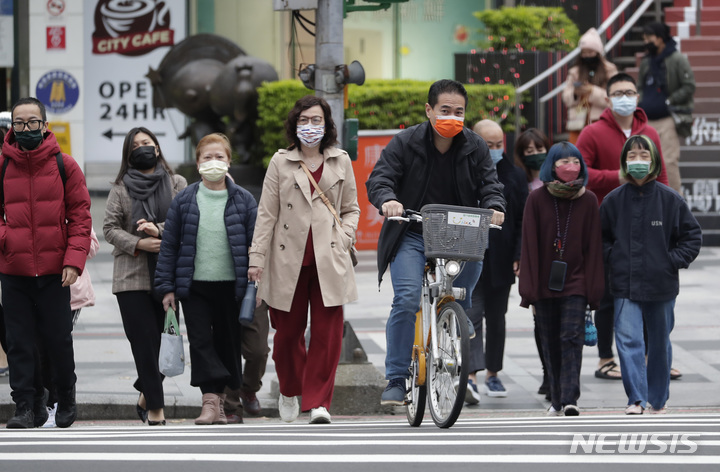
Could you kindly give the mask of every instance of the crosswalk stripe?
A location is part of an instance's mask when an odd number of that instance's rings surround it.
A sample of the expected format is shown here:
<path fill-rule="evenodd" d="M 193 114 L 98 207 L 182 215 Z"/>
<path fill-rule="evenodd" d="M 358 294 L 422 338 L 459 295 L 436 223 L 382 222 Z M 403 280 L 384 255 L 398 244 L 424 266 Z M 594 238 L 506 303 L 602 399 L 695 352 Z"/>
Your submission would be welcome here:
<path fill-rule="evenodd" d="M 78 452 L 68 453 L 60 452 L 46 453 L 24 452 L 0 454 L 0 461 L 86 461 L 109 462 L 113 461 L 134 462 L 213 462 L 288 463 L 334 463 L 351 464 L 374 463 L 408 463 L 411 459 L 414 464 L 432 463 L 445 464 L 470 463 L 504 463 L 595 464 L 639 464 L 662 465 L 677 464 L 697 465 L 720 464 L 720 456 L 698 455 L 606 455 L 579 454 L 575 455 L 562 454 L 524 455 L 504 455 L 454 454 L 450 455 L 424 454 L 401 455 L 396 454 L 215 454 L 163 453 L 156 452 L 127 454 L 117 453 L 86 453 Z"/>

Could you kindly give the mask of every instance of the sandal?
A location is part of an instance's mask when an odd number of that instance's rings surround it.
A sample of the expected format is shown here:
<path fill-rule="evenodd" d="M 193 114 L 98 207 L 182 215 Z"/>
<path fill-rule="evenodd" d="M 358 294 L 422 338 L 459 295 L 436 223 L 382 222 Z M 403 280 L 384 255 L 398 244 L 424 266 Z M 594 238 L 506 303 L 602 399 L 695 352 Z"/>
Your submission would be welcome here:
<path fill-rule="evenodd" d="M 610 360 L 604 364 L 597 370 L 595 372 L 595 377 L 603 379 L 617 380 L 621 380 L 622 378 L 621 372 L 619 367 L 614 360 Z"/>
<path fill-rule="evenodd" d="M 670 371 L 670 378 L 671 380 L 675 380 L 679 379 L 682 375 L 682 373 L 678 370 L 674 368 L 671 368 Z"/>

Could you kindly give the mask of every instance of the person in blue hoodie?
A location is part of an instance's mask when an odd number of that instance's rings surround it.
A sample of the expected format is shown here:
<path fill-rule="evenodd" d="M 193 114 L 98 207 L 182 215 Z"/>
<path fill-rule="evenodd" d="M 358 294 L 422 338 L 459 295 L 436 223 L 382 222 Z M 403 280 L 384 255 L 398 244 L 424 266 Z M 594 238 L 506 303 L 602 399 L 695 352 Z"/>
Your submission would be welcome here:
<path fill-rule="evenodd" d="M 629 401 L 625 414 L 642 414 L 647 407 L 649 413 L 665 413 L 669 390 L 672 349 L 669 337 L 674 325 L 674 308 L 679 289 L 678 269 L 686 268 L 697 256 L 702 244 L 702 230 L 683 198 L 676 192 L 656 180 L 661 168 L 661 158 L 653 141 L 645 135 L 635 135 L 628 139 L 621 152 L 621 175 L 630 181 L 606 195 L 600 208 L 604 258 L 610 270 L 610 289 L 614 298 L 615 336 L 623 376 L 622 380 Z M 647 361 L 643 332 L 647 331 Z"/>

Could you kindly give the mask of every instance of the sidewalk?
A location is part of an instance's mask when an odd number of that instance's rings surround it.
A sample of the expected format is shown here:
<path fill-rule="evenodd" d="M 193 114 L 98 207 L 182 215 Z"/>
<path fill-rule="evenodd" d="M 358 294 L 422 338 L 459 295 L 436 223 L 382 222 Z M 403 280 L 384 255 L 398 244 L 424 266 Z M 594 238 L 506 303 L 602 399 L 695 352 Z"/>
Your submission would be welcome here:
<path fill-rule="evenodd" d="M 110 246 L 101 238 L 105 199 L 94 197 L 92 211 L 95 229 L 101 242 L 99 254 L 87 264 L 96 293 L 96 306 L 83 309 L 74 332 L 79 420 L 104 419 L 136 419 L 137 392 L 131 387 L 136 375 L 130 347 L 124 333 L 116 300 L 111 291 L 113 260 Z M 669 410 L 696 411 L 720 411 L 720 291 L 717 284 L 720 279 L 720 248 L 705 247 L 689 270 L 681 271 L 681 292 L 676 304 L 676 325 L 672 335 L 674 364 L 683 374 L 682 378 L 671 382 L 671 397 L 668 403 Z M 519 297 L 515 287 L 511 295 L 507 317 L 507 336 L 504 369 L 500 375 L 508 391 L 507 398 L 491 398 L 484 395 L 479 406 L 466 406 L 463 414 L 477 414 L 491 410 L 514 410 L 514 415 L 523 410 L 542 411 L 548 407 L 543 397 L 535 393 L 543 377 L 533 337 L 532 319 L 529 311 L 519 307 Z M 392 298 L 392 290 L 388 273 L 379 292 L 374 252 L 362 252 L 357 270 L 359 300 L 346 306 L 346 319 L 350 321 L 371 362 L 380 372 L 384 372 L 385 337 L 384 329 Z M 594 378 L 594 372 L 597 367 L 597 348 L 585 348 L 581 381 L 580 408 L 589 412 L 624 410 L 626 399 L 621 382 Z M 199 389 L 190 386 L 190 368 L 188 364 L 184 374 L 164 381 L 167 418 L 194 418 L 199 412 L 202 397 Z M 262 389 L 258 394 L 265 416 L 277 416 L 277 406 L 270 394 L 271 383 L 275 377 L 274 366 L 270 358 Z M 4 423 L 14 412 L 7 377 L 0 377 L 0 423 Z M 272 346 L 272 331 L 269 340 Z"/>

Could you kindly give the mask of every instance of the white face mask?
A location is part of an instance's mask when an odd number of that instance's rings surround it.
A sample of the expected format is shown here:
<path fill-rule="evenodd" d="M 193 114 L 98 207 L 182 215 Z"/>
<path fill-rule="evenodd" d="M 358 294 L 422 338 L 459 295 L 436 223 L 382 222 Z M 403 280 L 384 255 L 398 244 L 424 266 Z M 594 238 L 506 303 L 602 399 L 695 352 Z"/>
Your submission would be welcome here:
<path fill-rule="evenodd" d="M 611 97 L 613 107 L 613 111 L 617 113 L 618 115 L 626 117 L 631 115 L 635 112 L 637 105 L 637 97 L 632 97 L 623 96 L 621 97 Z"/>
<path fill-rule="evenodd" d="M 318 146 L 325 134 L 325 125 L 319 125 L 308 124 L 304 125 L 298 125 L 296 131 L 299 141 L 304 145 L 311 148 Z"/>
<path fill-rule="evenodd" d="M 219 181 L 224 178 L 227 173 L 228 169 L 228 164 L 223 161 L 213 159 L 202 163 L 198 166 L 198 170 L 201 176 L 207 180 L 211 182 L 215 182 Z"/>

